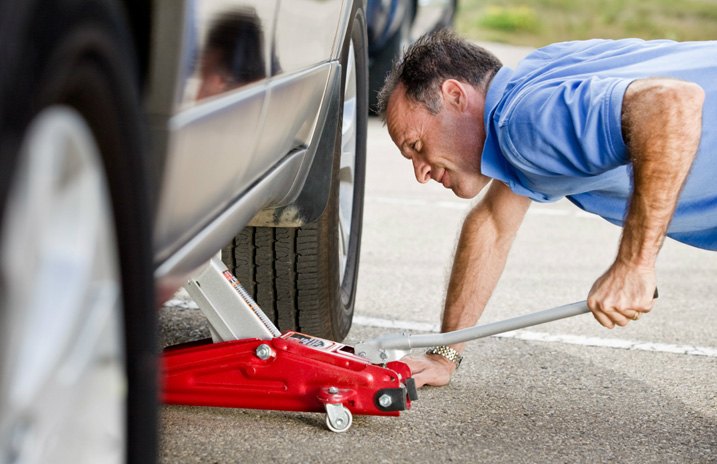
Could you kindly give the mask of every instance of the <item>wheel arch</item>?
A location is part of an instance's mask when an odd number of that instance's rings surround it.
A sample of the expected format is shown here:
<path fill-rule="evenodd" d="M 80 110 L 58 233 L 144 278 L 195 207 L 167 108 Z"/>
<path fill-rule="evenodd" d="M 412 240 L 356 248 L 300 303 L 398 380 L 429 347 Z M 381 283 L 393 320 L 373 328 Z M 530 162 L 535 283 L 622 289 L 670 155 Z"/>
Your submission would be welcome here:
<path fill-rule="evenodd" d="M 287 196 L 280 206 L 272 206 L 259 211 L 250 222 L 249 226 L 260 227 L 299 227 L 316 221 L 323 213 L 328 203 L 332 183 L 331 174 L 335 156 L 336 146 L 341 143 L 339 136 L 342 110 L 341 106 L 343 87 L 342 71 L 340 64 L 329 79 L 329 89 L 325 98 L 329 98 L 329 104 L 325 106 L 323 113 L 318 119 L 323 122 L 308 150 L 315 152 L 306 154 L 312 159 L 305 181 L 300 184 L 301 188 Z M 355 0 L 351 3 L 350 14 L 345 29 L 337 38 L 339 42 L 337 61 L 342 61 L 347 42 L 350 38 L 351 25 L 358 8 L 361 8 L 361 21 L 363 21 L 364 53 L 367 54 L 368 48 L 366 26 L 366 0 Z"/>
<path fill-rule="evenodd" d="M 295 198 L 283 204 L 263 209 L 254 216 L 248 225 L 256 227 L 300 227 L 314 221 L 320 217 L 327 205 L 330 192 L 331 178 L 331 169 L 334 162 L 334 153 L 338 142 L 336 134 L 339 129 L 339 118 L 335 116 L 340 114 L 341 73 L 337 69 L 329 80 L 330 89 L 326 96 L 330 100 L 319 120 L 323 122 L 312 143 L 306 150 L 314 152 L 304 155 L 312 158 L 306 177 L 299 190 L 288 196 Z"/>

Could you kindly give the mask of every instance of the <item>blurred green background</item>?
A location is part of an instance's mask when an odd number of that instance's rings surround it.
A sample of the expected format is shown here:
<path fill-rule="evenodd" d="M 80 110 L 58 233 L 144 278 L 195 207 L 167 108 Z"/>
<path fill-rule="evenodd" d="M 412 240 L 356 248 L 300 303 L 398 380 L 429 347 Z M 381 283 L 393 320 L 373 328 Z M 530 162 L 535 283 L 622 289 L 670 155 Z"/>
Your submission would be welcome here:
<path fill-rule="evenodd" d="M 717 0 L 459 0 L 459 11 L 455 22 L 456 30 L 463 36 L 471 39 L 537 47 L 559 41 L 594 38 L 615 38 L 636 37 L 646 39 L 666 38 L 676 40 L 717 40 Z"/>

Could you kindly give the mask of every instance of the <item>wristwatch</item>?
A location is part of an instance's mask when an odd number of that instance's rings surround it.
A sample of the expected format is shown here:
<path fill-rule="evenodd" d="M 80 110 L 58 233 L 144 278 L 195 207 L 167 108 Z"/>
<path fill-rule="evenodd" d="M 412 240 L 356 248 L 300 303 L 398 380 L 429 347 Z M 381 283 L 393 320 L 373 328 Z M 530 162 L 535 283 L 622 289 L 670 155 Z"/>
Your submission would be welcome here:
<path fill-rule="evenodd" d="M 457 369 L 460 365 L 463 358 L 456 350 L 448 346 L 442 345 L 429 348 L 426 352 L 426 354 L 435 354 L 439 355 L 456 364 Z"/>

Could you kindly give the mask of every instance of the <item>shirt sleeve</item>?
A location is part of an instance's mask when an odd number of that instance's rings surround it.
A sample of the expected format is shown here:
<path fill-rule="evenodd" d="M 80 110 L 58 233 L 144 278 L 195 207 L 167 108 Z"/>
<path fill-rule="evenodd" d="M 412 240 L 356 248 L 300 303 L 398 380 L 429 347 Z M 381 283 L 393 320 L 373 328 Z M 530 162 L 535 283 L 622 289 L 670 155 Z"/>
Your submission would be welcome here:
<path fill-rule="evenodd" d="M 629 159 L 621 130 L 621 117 L 623 96 L 632 79 L 587 77 L 582 79 L 548 81 L 519 91 L 516 97 L 499 123 L 502 145 L 508 149 L 511 163 L 528 174 L 587 177 L 596 175 L 628 163 Z"/>

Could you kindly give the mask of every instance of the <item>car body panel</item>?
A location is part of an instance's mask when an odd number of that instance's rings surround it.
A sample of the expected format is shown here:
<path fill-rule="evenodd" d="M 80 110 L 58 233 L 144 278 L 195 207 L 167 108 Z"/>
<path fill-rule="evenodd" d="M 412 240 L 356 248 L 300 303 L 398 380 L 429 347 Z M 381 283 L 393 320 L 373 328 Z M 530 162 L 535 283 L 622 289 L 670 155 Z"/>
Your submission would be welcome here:
<path fill-rule="evenodd" d="M 340 48 L 336 36 L 344 36 L 338 32 L 345 30 L 347 24 L 342 21 L 345 17 L 351 2 L 311 0 L 282 0 L 278 11 L 276 32 L 274 39 L 274 48 L 277 58 L 281 64 L 282 71 L 288 73 L 307 68 L 323 61 L 338 59 Z"/>
<path fill-rule="evenodd" d="M 170 287 L 206 261 L 257 215 L 272 218 L 269 225 L 282 225 L 273 212 L 279 206 L 285 218 L 292 216 L 290 203 L 296 200 L 310 179 L 311 167 L 317 157 L 332 156 L 334 147 L 318 147 L 323 132 L 337 126 L 327 123 L 327 99 L 336 98 L 341 84 L 339 58 L 352 1 L 334 0 L 154 0 L 151 65 L 146 103 L 156 167 L 160 173 L 155 230 L 155 251 L 156 274 L 160 287 Z M 251 45 L 256 49 L 242 50 L 251 75 L 248 82 L 241 82 L 247 68 L 221 66 L 214 43 L 227 43 L 210 39 L 210 34 L 222 27 L 245 37 L 227 54 L 236 55 L 239 48 Z M 295 214 L 284 225 L 301 225 Z"/>
<path fill-rule="evenodd" d="M 227 96 L 212 102 L 185 111 L 170 119 L 170 142 L 156 228 L 157 258 L 163 261 L 173 250 L 171 245 L 185 242 L 218 214 L 290 152 L 306 147 L 312 136 L 331 66 L 325 63 L 313 69 L 272 81 L 269 89 L 259 88 Z M 265 207 L 266 203 L 257 206 Z"/>

